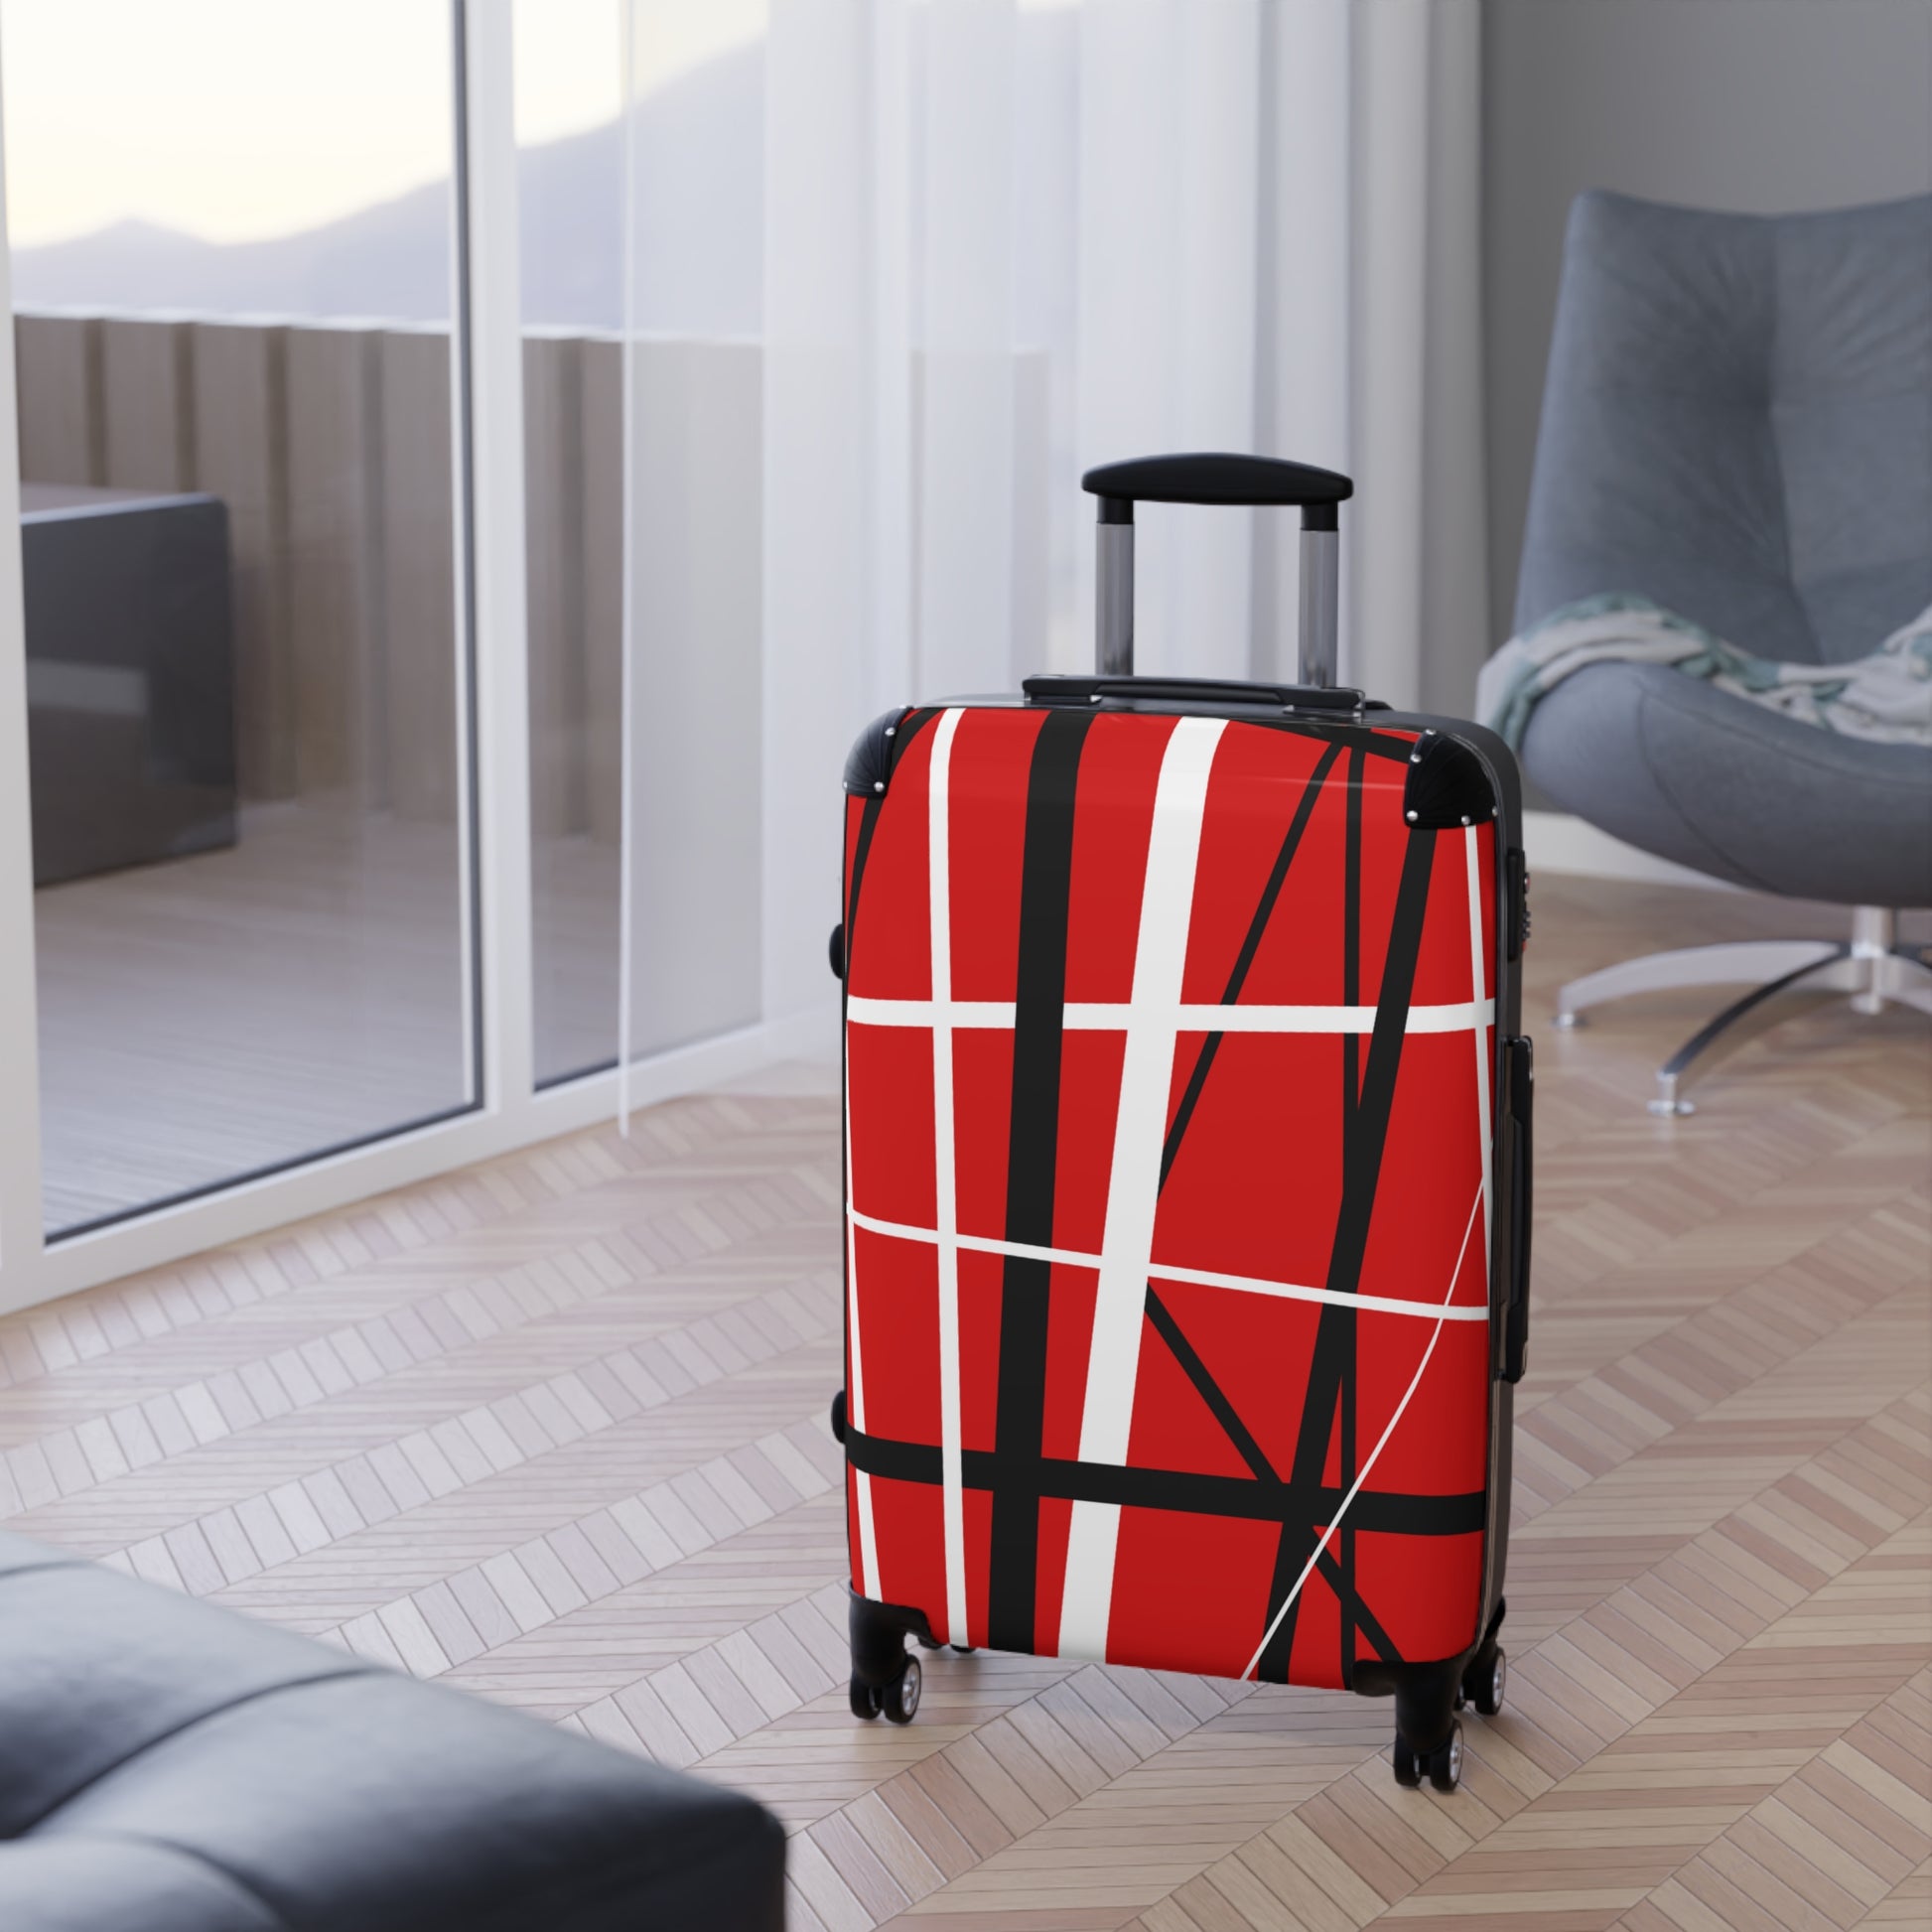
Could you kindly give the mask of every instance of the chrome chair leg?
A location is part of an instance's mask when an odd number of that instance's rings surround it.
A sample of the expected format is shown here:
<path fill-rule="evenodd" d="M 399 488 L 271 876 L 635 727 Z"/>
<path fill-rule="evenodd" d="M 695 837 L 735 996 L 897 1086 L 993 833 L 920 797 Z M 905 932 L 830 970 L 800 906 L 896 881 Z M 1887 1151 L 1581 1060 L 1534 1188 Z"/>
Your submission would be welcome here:
<path fill-rule="evenodd" d="M 1587 1009 L 1636 994 L 1710 985 L 1748 983 L 1752 989 L 1719 1013 L 1658 1069 L 1658 1095 L 1647 1104 L 1652 1113 L 1683 1117 L 1695 1109 L 1680 1093 L 1686 1071 L 1725 1032 L 1775 994 L 1792 989 L 1844 992 L 1860 1014 L 1874 1015 L 1894 1003 L 1932 1015 L 1932 948 L 1898 943 L 1895 914 L 1885 907 L 1854 907 L 1850 941 L 1782 940 L 1730 942 L 1657 953 L 1622 962 L 1568 983 L 1558 993 L 1556 1025 L 1567 1032 L 1585 1024 Z"/>
<path fill-rule="evenodd" d="M 1852 948 L 1843 944 L 1831 948 L 1827 957 L 1800 966 L 1767 983 L 1757 987 L 1722 1010 L 1657 1070 L 1658 1094 L 1646 1104 L 1651 1113 L 1666 1117 L 1682 1117 L 1695 1113 L 1695 1105 L 1678 1093 L 1680 1080 L 1693 1061 L 1737 1021 L 1774 996 L 1827 969 L 1852 959 Z"/>
<path fill-rule="evenodd" d="M 1854 909 L 1850 956 L 1864 967 L 1865 983 L 1853 994 L 1851 1003 L 1856 1011 L 1868 1016 L 1880 1014 L 1885 1003 L 1888 976 L 1886 965 L 1896 949 L 1895 915 L 1887 908 L 1861 906 Z"/>
<path fill-rule="evenodd" d="M 1819 940 L 1729 942 L 1652 954 L 1618 963 L 1566 984 L 1557 995 L 1557 1025 L 1567 1031 L 1578 1027 L 1586 1009 L 1636 994 L 1708 985 L 1762 983 L 1826 965 L 1846 955 L 1843 943 Z"/>
<path fill-rule="evenodd" d="M 1877 963 L 1876 972 L 1877 985 L 1883 1000 L 1911 1007 L 1932 1017 L 1932 963 L 1928 963 L 1925 949 L 1907 945 L 1895 947 L 1887 957 Z"/>

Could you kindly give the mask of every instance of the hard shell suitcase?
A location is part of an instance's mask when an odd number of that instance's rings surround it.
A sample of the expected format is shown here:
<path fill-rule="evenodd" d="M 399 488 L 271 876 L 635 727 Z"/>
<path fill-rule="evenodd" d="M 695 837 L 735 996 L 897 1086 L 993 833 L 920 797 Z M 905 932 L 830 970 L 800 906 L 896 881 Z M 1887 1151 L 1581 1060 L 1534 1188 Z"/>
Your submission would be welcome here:
<path fill-rule="evenodd" d="M 1512 1396 L 1527 1339 L 1532 1050 L 1519 1031 L 1519 960 L 1528 926 L 1518 774 L 1503 742 L 1470 723 L 1395 712 L 1333 684 L 1336 515 L 1352 484 L 1332 473 L 1251 457 L 1197 455 L 1107 466 L 1084 479 L 1100 499 L 1098 676 L 1029 678 L 1023 695 L 895 710 L 862 735 L 847 765 L 843 919 L 831 945 L 844 985 L 847 1380 L 832 1417 L 848 1460 L 853 1711 L 908 1722 L 922 1678 L 905 1638 L 1395 1696 L 1397 1778 L 1452 1788 L 1460 1768 L 1459 1707 L 1499 1708 Z M 1282 687 L 1132 676 L 1133 501 L 1301 504 L 1303 685 Z"/>

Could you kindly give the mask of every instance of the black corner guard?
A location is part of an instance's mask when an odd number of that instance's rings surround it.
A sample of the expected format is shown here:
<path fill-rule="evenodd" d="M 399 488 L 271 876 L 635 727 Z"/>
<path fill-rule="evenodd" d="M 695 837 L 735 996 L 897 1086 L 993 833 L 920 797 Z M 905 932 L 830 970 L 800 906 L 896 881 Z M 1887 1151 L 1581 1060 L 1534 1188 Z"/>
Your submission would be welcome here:
<path fill-rule="evenodd" d="M 1404 800 L 1405 819 L 1415 829 L 1449 829 L 1491 819 L 1499 809 L 1487 767 L 1478 754 L 1461 740 L 1431 730 L 1422 732 L 1412 752 Z"/>
<path fill-rule="evenodd" d="M 874 796 L 884 794 L 890 781 L 898 727 L 909 713 L 905 707 L 897 707 L 877 717 L 862 730 L 849 752 L 844 770 L 844 790 L 851 795 Z"/>

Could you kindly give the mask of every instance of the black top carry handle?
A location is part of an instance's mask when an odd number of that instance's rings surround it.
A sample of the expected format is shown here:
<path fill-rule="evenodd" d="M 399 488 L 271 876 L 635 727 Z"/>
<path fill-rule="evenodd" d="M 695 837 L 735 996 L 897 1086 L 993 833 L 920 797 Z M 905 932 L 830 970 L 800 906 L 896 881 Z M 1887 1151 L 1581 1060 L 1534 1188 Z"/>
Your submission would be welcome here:
<path fill-rule="evenodd" d="M 1246 454 L 1198 453 L 1137 459 L 1100 466 L 1084 474 L 1082 487 L 1098 497 L 1096 668 L 1104 678 L 1133 674 L 1134 502 L 1145 501 L 1260 506 L 1299 505 L 1302 509 L 1300 624 L 1300 683 L 1306 687 L 1329 687 L 1335 683 L 1337 507 L 1354 492 L 1352 480 L 1337 473 L 1307 465 Z"/>
<path fill-rule="evenodd" d="M 1099 520 L 1103 523 L 1132 523 L 1135 500 L 1229 506 L 1302 506 L 1304 529 L 1335 530 L 1337 504 L 1353 495 L 1353 481 L 1337 473 L 1299 463 L 1244 454 L 1196 453 L 1123 461 L 1091 469 L 1082 477 L 1083 489 L 1100 497 Z"/>

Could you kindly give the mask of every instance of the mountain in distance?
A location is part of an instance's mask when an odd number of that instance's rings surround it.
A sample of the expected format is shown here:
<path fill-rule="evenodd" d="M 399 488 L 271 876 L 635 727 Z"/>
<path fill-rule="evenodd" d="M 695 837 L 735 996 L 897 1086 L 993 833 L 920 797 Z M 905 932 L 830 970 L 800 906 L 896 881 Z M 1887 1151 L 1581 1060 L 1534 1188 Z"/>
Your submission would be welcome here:
<path fill-rule="evenodd" d="M 116 312 L 177 311 L 199 316 L 368 319 L 448 325 L 452 276 L 453 199 L 449 185 L 438 182 L 300 233 L 251 242 L 218 244 L 144 221 L 128 220 L 72 239 L 13 251 L 12 276 L 15 306 Z M 636 119 L 638 322 L 646 331 L 750 336 L 759 329 L 761 285 L 762 48 L 757 44 L 716 58 L 645 99 Z M 527 326 L 617 329 L 622 318 L 624 142 L 617 121 L 519 153 L 523 318 Z"/>
<path fill-rule="evenodd" d="M 450 317 L 452 192 L 440 182 L 291 236 L 222 245 L 133 219 L 70 240 L 14 250 L 11 276 L 16 307 L 263 318 L 382 320 L 447 326 Z M 635 324 L 641 331 L 712 339 L 756 337 L 762 323 L 763 46 L 756 42 L 714 58 L 643 98 L 634 113 Z M 1015 327 L 1022 342 L 1070 344 L 1078 109 L 1077 15 L 1066 9 L 1019 15 L 1014 82 Z M 519 152 L 522 318 L 526 327 L 617 330 L 623 319 L 624 137 L 616 121 Z M 920 93 L 922 20 L 913 18 L 910 168 L 915 183 L 922 175 Z M 922 206 L 910 196 L 908 250 L 917 309 Z"/>

